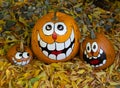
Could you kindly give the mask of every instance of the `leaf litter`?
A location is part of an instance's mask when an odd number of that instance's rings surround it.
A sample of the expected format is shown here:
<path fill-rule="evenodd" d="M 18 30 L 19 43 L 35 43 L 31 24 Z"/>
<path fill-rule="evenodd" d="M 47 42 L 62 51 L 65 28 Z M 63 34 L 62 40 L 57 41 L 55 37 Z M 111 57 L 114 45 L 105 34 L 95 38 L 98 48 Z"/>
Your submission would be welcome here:
<path fill-rule="evenodd" d="M 1 0 L 0 3 L 0 87 L 3 88 L 119 88 L 120 86 L 120 19 L 119 21 L 120 15 L 120 0 L 115 0 L 113 3 L 112 0 L 100 0 L 102 1 L 96 0 L 65 0 L 67 1 L 61 0 L 62 1 L 56 0 L 40 0 L 42 1 L 36 0 Z M 50 11 L 53 11 L 56 4 L 62 7 L 57 10 L 63 12 L 72 16 L 78 23 L 81 32 L 83 37 L 80 41 L 81 42 L 84 37 L 88 35 L 89 31 L 88 32 L 87 26 L 93 27 L 95 31 L 104 31 L 106 35 L 107 38 L 111 41 L 114 46 L 116 53 L 115 61 L 114 62 L 111 66 L 104 70 L 101 70 L 97 71 L 84 62 L 77 56 L 72 59 L 72 60 L 65 62 L 61 62 L 49 64 L 46 64 L 40 61 L 35 57 L 34 58 L 31 62 L 31 63 L 25 66 L 17 66 L 12 64 L 7 60 L 6 55 L 7 50 L 13 45 L 19 43 L 20 41 L 21 36 L 26 40 L 24 44 L 30 47 L 30 43 L 31 33 L 33 27 L 36 21 L 41 17 L 46 14 Z M 87 15 L 91 22 L 91 24 L 88 22 L 85 23 L 83 19 L 85 14 L 86 15 Z M 62 6 L 61 4 L 60 2 L 62 2 Z M 105 5 L 107 4 L 108 6 Z"/>

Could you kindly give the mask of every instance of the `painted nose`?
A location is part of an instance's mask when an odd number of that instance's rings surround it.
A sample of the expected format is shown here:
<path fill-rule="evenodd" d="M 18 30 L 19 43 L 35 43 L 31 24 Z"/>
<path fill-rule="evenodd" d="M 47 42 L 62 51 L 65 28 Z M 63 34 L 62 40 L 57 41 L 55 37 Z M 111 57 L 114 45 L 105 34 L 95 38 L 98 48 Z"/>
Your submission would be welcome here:
<path fill-rule="evenodd" d="M 91 51 L 92 57 L 94 53 L 92 49 Z"/>
<path fill-rule="evenodd" d="M 55 41 L 57 38 L 57 34 L 55 32 L 52 34 L 52 37 Z"/>

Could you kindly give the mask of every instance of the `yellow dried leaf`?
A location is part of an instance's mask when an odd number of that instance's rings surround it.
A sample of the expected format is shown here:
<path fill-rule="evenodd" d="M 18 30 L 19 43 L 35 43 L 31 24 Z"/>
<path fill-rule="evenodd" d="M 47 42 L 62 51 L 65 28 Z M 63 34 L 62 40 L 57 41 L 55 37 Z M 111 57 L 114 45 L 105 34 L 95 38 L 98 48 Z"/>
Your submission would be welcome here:
<path fill-rule="evenodd" d="M 12 85 L 11 79 L 9 82 L 9 88 L 13 88 Z"/>
<path fill-rule="evenodd" d="M 85 72 L 85 69 L 82 69 L 77 72 L 77 73 L 82 74 Z"/>
<path fill-rule="evenodd" d="M 6 76 L 8 80 L 11 76 L 11 71 L 7 69 L 6 72 Z"/>
<path fill-rule="evenodd" d="M 23 80 L 21 80 L 19 79 L 17 83 L 19 85 L 23 85 L 24 84 Z"/>
<path fill-rule="evenodd" d="M 24 24 L 24 26 L 28 27 L 27 26 L 27 23 L 25 19 L 21 17 L 19 17 L 19 21 Z"/>
<path fill-rule="evenodd" d="M 70 82 L 70 79 L 69 81 L 68 76 L 61 72 L 59 72 L 55 74 L 54 77 L 57 78 L 58 78 L 59 76 L 60 80 L 65 80 L 66 82 Z"/>
<path fill-rule="evenodd" d="M 2 29 L 4 28 L 0 27 L 0 32 L 4 30 Z"/>
<path fill-rule="evenodd" d="M 113 86 L 117 85 L 120 85 L 120 81 L 119 83 L 115 82 L 110 82 L 109 81 L 110 85 L 115 85 Z"/>
<path fill-rule="evenodd" d="M 92 22 L 92 16 L 90 15 L 88 15 L 89 20 Z"/>
<path fill-rule="evenodd" d="M 5 21 L 4 20 L 0 20 L 0 24 L 5 24 Z"/>
<path fill-rule="evenodd" d="M 81 83 L 84 79 L 79 77 L 76 82 L 77 84 Z"/>
<path fill-rule="evenodd" d="M 38 88 L 39 84 L 39 81 L 37 81 L 33 84 L 33 88 Z"/>
<path fill-rule="evenodd" d="M 62 66 L 60 64 L 56 63 L 52 63 L 51 66 L 55 68 L 60 68 Z"/>
<path fill-rule="evenodd" d="M 76 81 L 72 81 L 72 88 L 78 88 L 76 83 L 74 82 Z"/>
<path fill-rule="evenodd" d="M 45 71 L 44 71 L 39 74 L 41 75 L 38 75 L 38 78 L 40 78 L 40 80 L 46 80 L 47 79 L 47 75 Z"/>
<path fill-rule="evenodd" d="M 0 82 L 0 86 L 2 86 L 7 82 L 3 79 L 1 79 Z"/>
<path fill-rule="evenodd" d="M 101 76 L 107 74 L 103 71 L 99 72 L 96 73 L 96 74 L 99 79 Z"/>
<path fill-rule="evenodd" d="M 86 85 L 82 88 L 90 88 L 88 87 L 90 86 Z"/>
<path fill-rule="evenodd" d="M 29 78 L 32 74 L 28 72 L 24 74 L 23 75 L 24 78 Z"/>
<path fill-rule="evenodd" d="M 117 38 L 118 42 L 120 42 L 120 37 Z"/>
<path fill-rule="evenodd" d="M 94 14 L 93 12 L 92 17 L 99 19 L 100 17 L 101 12 L 102 13 L 106 13 L 104 12 L 106 11 L 100 8 L 94 8 Z"/>
<path fill-rule="evenodd" d="M 86 33 L 88 31 L 87 26 L 88 25 L 83 25 L 82 28 L 83 33 Z"/>
<path fill-rule="evenodd" d="M 40 72 L 39 68 L 38 70 L 37 68 L 34 72 L 34 77 L 38 75 Z"/>
<path fill-rule="evenodd" d="M 113 63 L 109 68 L 109 73 L 112 75 L 114 68 L 115 67 Z"/>

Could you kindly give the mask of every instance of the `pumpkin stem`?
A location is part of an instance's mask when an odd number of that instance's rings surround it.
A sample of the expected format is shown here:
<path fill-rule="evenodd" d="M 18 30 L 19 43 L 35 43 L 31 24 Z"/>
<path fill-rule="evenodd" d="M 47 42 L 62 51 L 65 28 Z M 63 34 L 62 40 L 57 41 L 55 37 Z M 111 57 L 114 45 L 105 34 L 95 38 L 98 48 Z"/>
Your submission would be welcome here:
<path fill-rule="evenodd" d="M 23 45 L 24 41 L 22 37 L 20 43 L 20 51 L 23 52 L 24 50 L 24 43 Z"/>
<path fill-rule="evenodd" d="M 93 30 L 92 31 L 91 29 L 90 34 L 91 39 L 95 39 L 96 37 L 96 36 Z"/>
<path fill-rule="evenodd" d="M 57 20 L 57 15 L 56 17 L 57 11 L 57 9 L 54 9 L 54 15 L 53 20 Z"/>
<path fill-rule="evenodd" d="M 56 16 L 57 12 L 58 11 L 59 11 L 62 6 L 63 8 L 63 4 L 64 0 L 60 0 L 60 4 L 56 7 L 55 7 L 54 11 L 54 15 L 53 20 L 58 20 L 57 15 Z"/>

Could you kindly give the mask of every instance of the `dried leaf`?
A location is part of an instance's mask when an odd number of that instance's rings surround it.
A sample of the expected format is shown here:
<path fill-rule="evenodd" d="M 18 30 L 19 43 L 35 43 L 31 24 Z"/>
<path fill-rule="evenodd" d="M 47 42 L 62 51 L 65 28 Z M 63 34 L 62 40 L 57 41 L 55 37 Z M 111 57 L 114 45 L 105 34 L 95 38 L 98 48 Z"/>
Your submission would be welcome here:
<path fill-rule="evenodd" d="M 119 19 L 120 17 L 119 13 L 120 11 L 119 6 L 120 8 L 120 3 L 118 0 L 114 0 L 114 3 L 109 11 L 106 11 L 106 9 L 102 8 L 98 5 L 99 6 L 94 6 L 94 1 L 87 0 L 74 0 L 72 1 L 68 0 L 64 0 L 59 1 L 55 0 L 23 0 L 19 1 L 15 0 L 0 0 L 0 11 L 1 9 L 0 16 L 0 63 L 0 87 L 3 88 L 39 88 L 37 87 L 44 88 L 116 88 L 114 87 L 119 88 L 120 86 L 120 33 L 119 29 L 120 25 Z M 77 22 L 80 30 L 82 30 L 81 34 L 84 40 L 85 36 L 87 36 L 89 31 L 88 32 L 87 26 L 88 26 L 98 32 L 105 32 L 105 33 L 107 37 L 112 43 L 115 49 L 116 55 L 114 63 L 111 66 L 104 70 L 99 71 L 95 71 L 91 66 L 86 63 L 77 56 L 68 61 L 64 62 L 60 62 L 56 63 L 46 64 L 35 57 L 34 58 L 28 65 L 24 66 L 23 67 L 14 65 L 9 62 L 6 57 L 6 53 L 9 48 L 13 45 L 20 42 L 20 37 L 22 36 L 25 40 L 24 44 L 30 46 L 31 42 L 30 40 L 31 38 L 32 29 L 37 20 L 49 12 L 52 12 L 55 6 L 56 8 L 61 5 L 61 8 L 58 8 L 58 11 L 65 13 L 73 17 Z M 110 0 L 105 0 L 105 2 L 112 3 Z M 96 3 L 100 1 L 96 0 Z M 88 22 L 84 22 L 84 18 L 86 21 Z M 104 30 L 106 29 L 110 31 L 108 31 Z M 83 16 L 88 16 L 88 19 L 87 17 Z M 62 5 L 61 4 L 62 1 Z"/>

